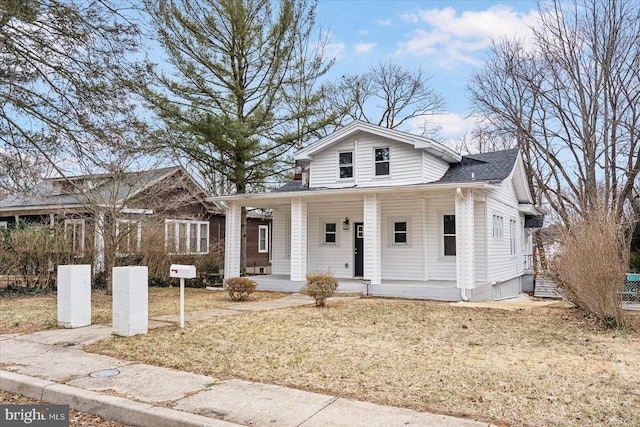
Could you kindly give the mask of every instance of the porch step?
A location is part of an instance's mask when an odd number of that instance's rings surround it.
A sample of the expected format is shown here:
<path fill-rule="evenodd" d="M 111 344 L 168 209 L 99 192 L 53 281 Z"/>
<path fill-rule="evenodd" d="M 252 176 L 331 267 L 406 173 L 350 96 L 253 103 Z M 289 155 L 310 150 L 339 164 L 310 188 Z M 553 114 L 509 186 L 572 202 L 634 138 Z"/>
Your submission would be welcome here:
<path fill-rule="evenodd" d="M 358 291 L 337 290 L 333 292 L 333 297 L 341 298 L 352 297 L 362 297 L 363 293 Z"/>

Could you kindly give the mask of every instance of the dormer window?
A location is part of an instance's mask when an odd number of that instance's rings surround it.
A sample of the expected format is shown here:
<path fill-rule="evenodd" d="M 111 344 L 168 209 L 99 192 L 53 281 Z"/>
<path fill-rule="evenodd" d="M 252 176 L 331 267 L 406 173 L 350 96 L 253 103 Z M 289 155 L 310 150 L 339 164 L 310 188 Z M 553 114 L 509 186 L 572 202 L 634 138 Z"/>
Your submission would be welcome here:
<path fill-rule="evenodd" d="M 375 163 L 375 176 L 388 176 L 390 172 L 389 162 L 390 156 L 390 150 L 388 146 L 384 148 L 376 148 L 374 153 Z"/>
<path fill-rule="evenodd" d="M 353 178 L 353 151 L 348 151 L 346 152 L 339 152 L 339 175 L 340 179 L 344 179 Z"/>

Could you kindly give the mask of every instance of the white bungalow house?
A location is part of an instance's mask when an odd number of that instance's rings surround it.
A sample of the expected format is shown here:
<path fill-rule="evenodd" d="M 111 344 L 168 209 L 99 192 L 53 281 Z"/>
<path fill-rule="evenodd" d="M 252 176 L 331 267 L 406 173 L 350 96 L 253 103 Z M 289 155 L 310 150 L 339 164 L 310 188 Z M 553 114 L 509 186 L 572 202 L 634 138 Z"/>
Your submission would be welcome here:
<path fill-rule="evenodd" d="M 272 243 L 272 275 L 257 277 L 258 289 L 285 291 L 299 291 L 309 271 L 330 269 L 339 280 L 341 290 L 355 290 L 371 295 L 445 300 L 489 300 L 506 298 L 520 293 L 525 272 L 525 256 L 531 253 L 530 226 L 539 226 L 539 212 L 534 205 L 521 156 L 518 149 L 463 156 L 428 138 L 356 121 L 294 153 L 297 164 L 305 164 L 304 172 L 278 190 L 269 193 L 237 195 L 211 198 L 227 207 L 224 278 L 240 276 L 240 212 L 242 206 L 266 208 L 273 210 Z"/>

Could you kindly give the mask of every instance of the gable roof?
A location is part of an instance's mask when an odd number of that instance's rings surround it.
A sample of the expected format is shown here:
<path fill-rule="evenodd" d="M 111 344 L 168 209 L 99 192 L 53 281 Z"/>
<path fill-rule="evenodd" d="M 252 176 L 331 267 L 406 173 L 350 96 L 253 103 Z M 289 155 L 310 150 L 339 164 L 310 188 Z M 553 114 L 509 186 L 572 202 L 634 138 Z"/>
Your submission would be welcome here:
<path fill-rule="evenodd" d="M 81 175 L 64 178 L 59 177 L 45 179 L 29 194 L 16 194 L 0 200 L 0 212 L 4 212 L 27 208 L 36 209 L 55 209 L 77 207 L 89 201 L 112 200 L 119 204 L 123 203 L 163 180 L 180 175 L 186 178 L 193 187 L 196 198 L 205 204 L 206 192 L 197 181 L 180 166 L 176 166 L 145 171 L 126 172 L 116 186 L 112 185 L 114 177 L 110 174 L 99 174 Z M 83 193 L 57 190 L 62 186 L 71 182 L 83 188 Z"/>
<path fill-rule="evenodd" d="M 422 149 L 437 157 L 451 163 L 458 162 L 461 160 L 461 156 L 457 153 L 444 145 L 428 138 L 393 129 L 386 128 L 358 120 L 356 120 L 329 135 L 301 149 L 294 154 L 294 159 L 308 161 L 312 159 L 315 154 L 329 147 L 358 132 L 364 132 L 396 141 L 413 145 L 417 149 Z"/>

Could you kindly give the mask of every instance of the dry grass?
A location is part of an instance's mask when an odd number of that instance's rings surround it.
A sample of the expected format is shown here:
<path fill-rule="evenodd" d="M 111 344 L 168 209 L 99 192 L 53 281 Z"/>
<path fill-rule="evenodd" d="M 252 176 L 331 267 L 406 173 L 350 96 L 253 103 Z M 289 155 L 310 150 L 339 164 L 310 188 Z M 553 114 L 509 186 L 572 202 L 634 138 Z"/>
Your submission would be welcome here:
<path fill-rule="evenodd" d="M 249 313 L 190 324 L 183 330 L 172 327 L 151 331 L 148 335 L 104 340 L 91 346 L 88 351 L 224 378 L 238 378 L 321 392 L 356 399 L 489 421 L 497 424 L 543 426 L 621 426 L 640 425 L 640 350 L 639 317 L 633 317 L 632 323 L 636 329 L 623 334 L 604 331 L 576 310 L 557 308 L 517 311 L 460 308 L 441 303 L 368 299 L 345 302 L 336 302 L 324 309 L 304 307 Z"/>
<path fill-rule="evenodd" d="M 12 298 L 0 298 L 0 334 L 15 333 L 26 333 L 49 329 L 57 328 L 57 298 L 55 294 L 50 295 Z M 185 293 L 185 311 L 197 311 L 218 308 L 224 308 L 239 304 L 231 301 L 227 292 L 193 288 L 186 288 Z M 149 315 L 154 316 L 179 313 L 179 288 L 149 288 Z M 112 313 L 111 297 L 106 295 L 105 291 L 93 291 L 92 296 L 92 324 L 111 323 Z M 269 292 L 255 292 L 248 301 L 260 301 L 274 299 L 280 297 L 284 294 Z"/>

